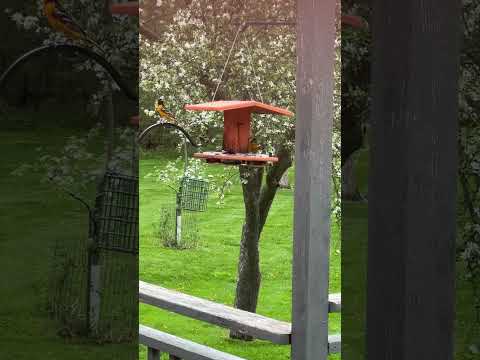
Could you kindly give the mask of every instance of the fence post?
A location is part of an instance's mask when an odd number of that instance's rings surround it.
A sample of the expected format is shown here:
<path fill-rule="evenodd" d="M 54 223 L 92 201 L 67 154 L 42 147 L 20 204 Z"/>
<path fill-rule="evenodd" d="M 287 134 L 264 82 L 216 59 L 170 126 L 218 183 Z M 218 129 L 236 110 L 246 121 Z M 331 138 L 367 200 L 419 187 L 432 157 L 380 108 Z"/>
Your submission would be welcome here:
<path fill-rule="evenodd" d="M 91 334 L 97 335 L 98 325 L 100 317 L 100 313 L 101 299 L 100 295 L 101 287 L 101 270 L 97 254 L 90 254 L 89 267 L 90 265 L 89 276 L 89 287 L 90 291 L 89 310 L 89 329 Z"/>
<path fill-rule="evenodd" d="M 295 197 L 293 277 L 292 322 L 292 360 L 326 360 L 328 356 L 328 305 L 330 233 L 332 141 L 334 70 L 334 54 L 336 4 L 336 0 L 297 0 L 297 110 L 295 163 L 296 169 Z"/>
<path fill-rule="evenodd" d="M 152 348 L 148 347 L 147 354 L 147 360 L 160 360 L 160 356 L 161 354 L 159 350 Z"/>
<path fill-rule="evenodd" d="M 179 247 L 181 246 L 182 238 L 182 210 L 181 197 L 181 193 L 177 193 L 176 199 L 175 218 L 175 246 Z"/>

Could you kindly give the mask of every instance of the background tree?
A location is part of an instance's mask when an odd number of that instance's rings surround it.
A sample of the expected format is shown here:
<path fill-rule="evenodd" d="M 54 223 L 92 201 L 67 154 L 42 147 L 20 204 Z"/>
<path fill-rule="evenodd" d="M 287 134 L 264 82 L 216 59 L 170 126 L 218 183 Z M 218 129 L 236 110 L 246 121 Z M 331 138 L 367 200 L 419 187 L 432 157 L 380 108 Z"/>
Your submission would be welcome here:
<path fill-rule="evenodd" d="M 356 159 L 358 151 L 364 146 L 369 114 L 370 63 L 370 31 L 367 24 L 366 28 L 359 29 L 346 26 L 342 28 L 342 88 L 341 92 L 342 102 L 341 118 L 342 130 L 342 146 L 341 155 L 342 177 L 342 199 L 347 200 L 360 200 L 364 197 L 359 193 L 355 172 Z M 342 9 L 343 13 L 361 16 L 368 25 L 370 18 L 370 11 L 366 2 L 350 1 L 342 0 Z"/>

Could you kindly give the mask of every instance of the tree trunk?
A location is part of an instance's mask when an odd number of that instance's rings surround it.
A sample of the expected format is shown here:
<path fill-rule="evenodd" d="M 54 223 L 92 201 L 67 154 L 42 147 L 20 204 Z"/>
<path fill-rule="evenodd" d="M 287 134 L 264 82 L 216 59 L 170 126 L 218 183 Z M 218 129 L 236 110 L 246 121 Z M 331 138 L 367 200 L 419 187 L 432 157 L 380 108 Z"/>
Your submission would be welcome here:
<path fill-rule="evenodd" d="M 342 200 L 353 201 L 360 201 L 364 200 L 358 188 L 357 179 L 355 171 L 355 153 L 350 155 L 343 165 L 341 177 L 342 181 Z"/>
<path fill-rule="evenodd" d="M 262 184 L 264 168 L 256 168 L 240 167 L 240 176 L 243 182 L 242 184 L 245 207 L 245 221 L 242 230 L 238 268 L 238 275 L 236 291 L 235 304 L 236 308 L 255 313 L 257 305 L 261 281 L 261 277 L 259 259 L 259 244 L 260 236 L 266 221 L 281 178 L 284 173 L 292 164 L 290 151 L 286 149 L 280 149 L 278 155 L 279 161 L 275 166 L 270 167 L 265 178 L 265 183 L 262 188 Z M 230 331 L 230 337 L 234 339 L 240 339 L 246 341 L 252 340 L 252 337 L 240 331 Z"/>
<path fill-rule="evenodd" d="M 283 175 L 280 180 L 279 185 L 280 188 L 285 189 L 290 189 L 291 187 L 289 183 L 288 170 L 283 174 Z"/>
<path fill-rule="evenodd" d="M 260 217 L 259 214 L 260 206 L 259 202 L 260 198 L 260 193 L 263 175 L 263 168 L 256 168 L 240 167 L 240 176 L 242 180 L 243 193 L 245 208 L 245 221 L 243 226 L 238 267 L 238 275 L 235 302 L 235 307 L 244 310 L 251 312 L 256 311 L 261 278 L 259 259 Z M 240 331 L 231 331 L 230 337 L 248 341 L 253 339 Z"/>
<path fill-rule="evenodd" d="M 109 92 L 104 99 L 104 120 L 107 140 L 106 163 L 107 170 L 112 159 L 115 146 L 115 119 L 112 88 Z"/>

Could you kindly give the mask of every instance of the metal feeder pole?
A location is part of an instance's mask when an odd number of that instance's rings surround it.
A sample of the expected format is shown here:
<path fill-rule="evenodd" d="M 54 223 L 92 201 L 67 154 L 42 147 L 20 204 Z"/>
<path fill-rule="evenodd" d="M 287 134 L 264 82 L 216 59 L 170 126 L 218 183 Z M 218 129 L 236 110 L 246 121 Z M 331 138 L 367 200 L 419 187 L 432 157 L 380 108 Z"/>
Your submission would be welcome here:
<path fill-rule="evenodd" d="M 175 242 L 177 247 L 181 246 L 182 238 L 182 192 L 183 180 L 180 186 L 180 190 L 176 196 L 176 215 L 175 238 Z M 188 157 L 187 140 L 184 136 L 184 175 L 186 174 L 188 167 Z"/>

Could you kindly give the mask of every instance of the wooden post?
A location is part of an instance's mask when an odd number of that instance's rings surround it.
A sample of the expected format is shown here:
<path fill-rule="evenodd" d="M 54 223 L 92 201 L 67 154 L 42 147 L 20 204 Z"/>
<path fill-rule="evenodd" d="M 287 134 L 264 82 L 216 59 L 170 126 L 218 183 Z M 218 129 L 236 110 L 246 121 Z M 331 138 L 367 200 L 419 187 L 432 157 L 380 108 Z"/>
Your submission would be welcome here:
<path fill-rule="evenodd" d="M 161 354 L 159 350 L 152 348 L 148 347 L 147 358 L 147 360 L 160 360 L 160 356 Z"/>
<path fill-rule="evenodd" d="M 292 360 L 326 360 L 328 355 L 328 306 L 330 237 L 332 134 L 333 108 L 335 19 L 336 0 L 313 1 L 309 0 L 297 0 L 298 13 L 297 18 L 297 111 L 295 164 L 296 168 L 294 232 L 292 338 Z"/>
<path fill-rule="evenodd" d="M 370 163 L 367 316 L 367 356 L 369 360 L 405 360 L 409 359 L 436 360 L 453 360 L 454 290 L 455 269 L 457 142 L 457 98 L 460 2 L 455 0 L 437 1 L 401 0 L 375 1 L 374 11 L 373 102 Z"/>
<path fill-rule="evenodd" d="M 87 292 L 86 296 L 87 306 L 87 326 L 89 335 L 94 336 L 98 335 L 97 331 L 100 315 L 100 305 L 101 300 L 100 293 L 101 289 L 100 285 L 101 277 L 101 269 L 99 263 L 95 233 L 95 225 L 90 217 L 89 232 L 89 237 L 87 251 Z"/>
<path fill-rule="evenodd" d="M 181 199 L 181 195 L 179 192 L 176 197 L 175 219 L 175 246 L 179 247 L 181 246 L 182 238 L 182 214 Z"/>
<path fill-rule="evenodd" d="M 98 254 L 89 254 L 90 258 L 89 283 L 90 294 L 89 305 L 89 328 L 90 334 L 95 336 L 98 335 L 98 325 L 100 318 L 101 294 L 101 268 L 99 263 Z"/>
<path fill-rule="evenodd" d="M 110 166 L 110 163 L 112 159 L 115 146 L 115 116 L 114 109 L 113 90 L 110 84 L 109 88 L 108 93 L 105 98 L 104 102 L 105 106 L 104 111 L 105 126 L 107 138 L 107 145 L 106 164 L 107 170 Z"/>

